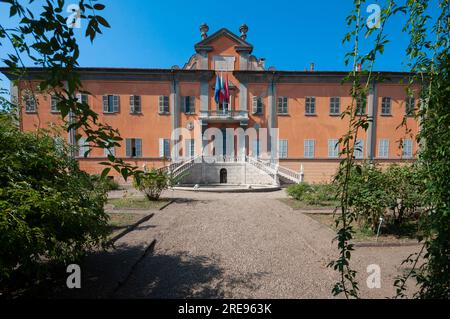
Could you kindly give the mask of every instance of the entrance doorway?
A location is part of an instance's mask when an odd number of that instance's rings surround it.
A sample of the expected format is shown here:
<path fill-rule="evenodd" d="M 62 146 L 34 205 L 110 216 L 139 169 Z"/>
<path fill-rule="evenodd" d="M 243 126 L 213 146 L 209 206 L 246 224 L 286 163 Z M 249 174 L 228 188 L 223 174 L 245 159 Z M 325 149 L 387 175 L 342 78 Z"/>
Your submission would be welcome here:
<path fill-rule="evenodd" d="M 220 183 L 222 184 L 226 184 L 227 182 L 227 170 L 223 168 L 223 169 L 220 170 Z"/>

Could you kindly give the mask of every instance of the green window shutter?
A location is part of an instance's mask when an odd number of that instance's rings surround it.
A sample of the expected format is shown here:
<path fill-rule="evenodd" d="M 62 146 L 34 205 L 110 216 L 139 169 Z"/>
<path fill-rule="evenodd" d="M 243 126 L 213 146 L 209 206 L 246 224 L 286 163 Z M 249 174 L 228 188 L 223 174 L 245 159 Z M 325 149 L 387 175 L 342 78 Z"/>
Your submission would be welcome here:
<path fill-rule="evenodd" d="M 163 158 L 164 156 L 164 140 L 165 139 L 161 138 L 159 140 L 159 157 Z"/>
<path fill-rule="evenodd" d="M 108 101 L 109 103 L 108 95 L 104 95 L 103 98 L 103 111 L 104 113 L 108 113 Z"/>
<path fill-rule="evenodd" d="M 132 140 L 130 139 L 126 139 L 126 157 L 131 157 L 132 153 Z"/>
<path fill-rule="evenodd" d="M 135 96 L 131 95 L 130 98 L 130 113 L 135 113 Z"/>
<path fill-rule="evenodd" d="M 135 139 L 136 156 L 137 157 L 139 158 L 142 157 L 142 139 Z"/>
<path fill-rule="evenodd" d="M 164 96 L 159 96 L 159 113 L 164 113 Z"/>
<path fill-rule="evenodd" d="M 134 100 L 135 112 L 140 113 L 141 113 L 141 97 L 139 96 L 134 96 Z"/>
<path fill-rule="evenodd" d="M 114 113 L 118 113 L 119 111 L 119 107 L 120 107 L 119 103 L 120 103 L 119 97 L 118 95 L 114 95 L 113 98 L 113 111 Z"/>
<path fill-rule="evenodd" d="M 252 113 L 255 114 L 257 113 L 258 109 L 257 110 L 258 106 L 258 97 L 254 96 L 253 95 L 252 104 Z"/>

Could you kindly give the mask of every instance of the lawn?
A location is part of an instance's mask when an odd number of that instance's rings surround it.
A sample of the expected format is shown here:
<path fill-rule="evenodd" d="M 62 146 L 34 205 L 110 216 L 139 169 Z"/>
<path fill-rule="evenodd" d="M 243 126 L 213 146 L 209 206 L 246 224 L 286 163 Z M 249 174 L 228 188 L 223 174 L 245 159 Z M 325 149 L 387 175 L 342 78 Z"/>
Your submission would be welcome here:
<path fill-rule="evenodd" d="M 157 201 L 151 201 L 144 197 L 129 197 L 125 198 L 108 199 L 108 204 L 113 205 L 115 209 L 122 210 L 120 209 L 125 209 L 154 210 L 158 210 L 166 205 L 171 201 L 168 199 L 161 199 Z"/>
<path fill-rule="evenodd" d="M 337 207 L 339 203 L 336 201 L 326 201 L 322 202 L 319 204 L 312 204 L 305 202 L 293 199 L 294 198 L 281 198 L 280 201 L 289 206 L 293 209 L 296 210 L 315 210 L 320 209 L 333 210 Z"/>
<path fill-rule="evenodd" d="M 410 242 L 411 240 L 416 238 L 418 231 L 417 223 L 405 223 L 404 225 L 397 227 L 390 226 L 389 228 L 382 227 L 379 238 L 378 237 L 378 242 L 385 243 L 387 242 L 392 243 Z M 354 225 L 355 232 L 354 237 L 355 242 L 373 242 L 377 241 L 376 236 L 370 229 L 364 228 L 359 227 L 359 225 Z M 311 213 L 306 213 L 306 215 L 312 218 L 335 231 L 336 229 L 335 218 L 333 214 Z"/>

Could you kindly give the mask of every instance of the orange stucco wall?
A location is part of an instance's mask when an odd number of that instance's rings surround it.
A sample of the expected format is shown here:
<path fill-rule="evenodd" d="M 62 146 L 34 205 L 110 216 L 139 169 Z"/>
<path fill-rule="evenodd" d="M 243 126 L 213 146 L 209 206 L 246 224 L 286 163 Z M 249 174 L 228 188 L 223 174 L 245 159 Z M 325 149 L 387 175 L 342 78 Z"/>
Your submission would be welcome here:
<path fill-rule="evenodd" d="M 351 103 L 350 86 L 337 83 L 276 83 L 276 97 L 288 97 L 288 115 L 275 115 L 275 126 L 279 128 L 279 138 L 288 140 L 288 158 L 282 160 L 280 164 L 298 171 L 303 164 L 305 175 L 305 180 L 310 182 L 327 181 L 334 175 L 338 165 L 338 159 L 328 159 L 328 140 L 340 138 L 348 128 L 348 121 L 329 114 L 330 97 L 336 96 L 341 97 L 341 112 Z M 159 157 L 159 138 L 170 139 L 173 125 L 173 114 L 163 115 L 158 113 L 158 99 L 160 95 L 170 96 L 172 82 L 168 80 L 122 80 L 83 80 L 83 89 L 91 93 L 87 101 L 92 109 L 99 114 L 99 122 L 108 124 L 118 129 L 123 138 L 142 138 L 142 159 L 129 159 L 129 162 L 138 166 L 158 167 L 168 164 Z M 413 142 L 413 151 L 417 152 L 417 143 L 413 140 L 418 131 L 418 124 L 412 117 L 405 120 L 410 131 L 407 135 L 404 128 L 397 128 L 402 122 L 405 112 L 405 85 L 395 84 L 379 84 L 377 88 L 377 110 L 375 137 L 375 158 L 378 153 L 378 139 L 390 139 L 389 159 L 396 162 L 401 156 L 398 141 L 403 138 L 411 138 Z M 247 127 L 254 127 L 257 123 L 262 129 L 269 126 L 269 102 L 268 91 L 269 83 L 251 83 L 247 84 L 247 102 L 248 120 Z M 50 113 L 51 97 L 41 93 L 38 97 L 37 113 L 26 113 L 22 107 L 22 128 L 27 131 L 34 130 L 37 126 L 47 127 L 53 123 L 57 125 L 63 124 L 59 114 Z M 202 128 L 199 118 L 201 99 L 201 83 L 194 81 L 179 81 L 179 96 L 195 96 L 195 113 L 187 115 L 180 112 L 178 126 L 185 128 L 189 122 L 194 123 L 195 128 L 192 132 L 201 132 Z M 230 37 L 222 37 L 210 42 L 212 49 L 208 54 L 209 70 L 214 68 L 213 59 L 215 55 L 235 56 L 235 70 L 239 70 L 240 57 L 235 48 L 236 44 Z M 94 149 L 88 159 L 80 159 L 81 167 L 91 173 L 99 173 L 104 168 L 97 163 L 104 160 L 103 150 Z M 102 105 L 102 96 L 107 94 L 120 95 L 120 112 L 112 114 L 103 114 Z M 231 93 L 233 97 L 232 109 L 240 109 L 240 83 L 232 72 L 224 72 L 223 77 L 227 76 L 234 87 Z M 130 95 L 141 95 L 141 115 L 130 114 L 129 99 Z M 314 159 L 304 159 L 304 142 L 307 138 L 315 140 L 315 150 Z M 263 113 L 257 116 L 251 113 L 253 95 L 263 97 Z M 314 96 L 316 100 L 316 114 L 311 116 L 305 115 L 305 100 L 306 96 Z M 215 78 L 208 79 L 208 110 L 215 110 L 214 91 Z M 384 96 L 392 97 L 391 116 L 381 116 L 381 101 Z M 239 127 L 239 123 L 210 123 L 205 127 Z M 116 148 L 116 156 L 125 158 L 125 147 Z M 366 132 L 360 132 L 359 139 L 367 140 Z M 196 150 L 200 151 L 201 140 L 196 140 Z M 19 88 L 19 95 L 23 95 L 24 83 Z M 182 149 L 185 143 L 179 142 Z M 181 150 L 180 155 L 185 151 Z"/>

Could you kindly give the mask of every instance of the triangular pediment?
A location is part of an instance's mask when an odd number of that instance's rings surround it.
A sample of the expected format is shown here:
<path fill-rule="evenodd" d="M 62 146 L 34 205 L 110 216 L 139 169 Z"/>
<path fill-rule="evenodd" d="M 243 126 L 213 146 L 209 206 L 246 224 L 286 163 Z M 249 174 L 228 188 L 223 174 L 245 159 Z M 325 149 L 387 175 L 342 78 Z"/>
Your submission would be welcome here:
<path fill-rule="evenodd" d="M 251 53 L 253 49 L 252 45 L 235 34 L 227 29 L 226 28 L 222 28 L 210 36 L 195 45 L 195 49 L 197 52 L 205 50 L 208 51 L 212 50 L 211 44 L 222 37 L 225 37 L 235 42 L 237 51 L 247 51 Z"/>

